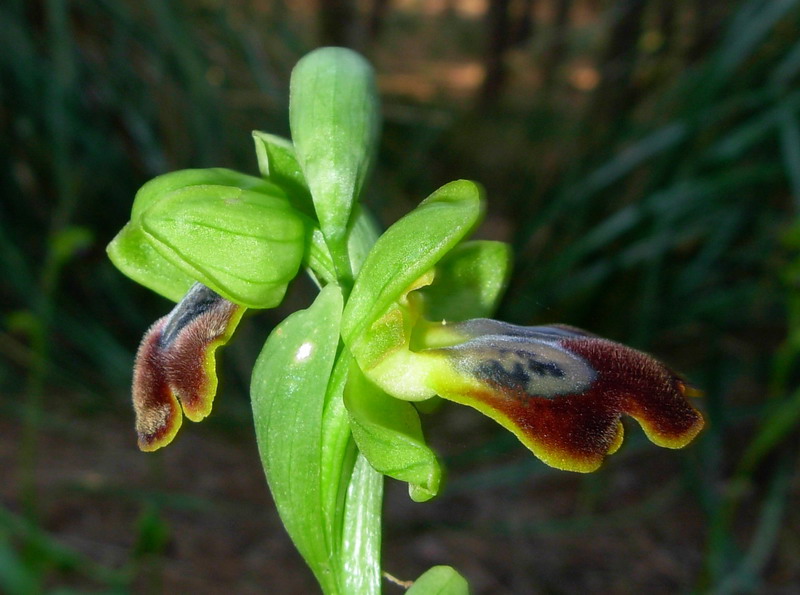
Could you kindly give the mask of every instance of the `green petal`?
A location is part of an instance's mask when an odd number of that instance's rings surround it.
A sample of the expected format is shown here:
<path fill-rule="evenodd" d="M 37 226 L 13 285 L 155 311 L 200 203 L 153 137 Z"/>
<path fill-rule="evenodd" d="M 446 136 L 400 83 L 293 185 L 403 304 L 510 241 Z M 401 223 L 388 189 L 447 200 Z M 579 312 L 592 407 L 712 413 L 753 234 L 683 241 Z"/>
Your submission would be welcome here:
<path fill-rule="evenodd" d="M 510 271 L 511 250 L 507 243 L 492 241 L 475 241 L 459 244 L 437 264 L 434 283 L 419 290 L 424 300 L 425 317 L 430 320 L 458 321 L 489 316 L 493 313 L 506 285 Z"/>
<path fill-rule="evenodd" d="M 436 191 L 411 212 L 392 225 L 377 241 L 370 252 L 357 278 L 346 307 L 342 323 L 343 338 L 353 351 L 354 345 L 361 337 L 417 279 L 435 266 L 437 262 L 471 231 L 481 217 L 483 205 L 481 188 L 473 182 L 461 180 L 447 184 Z M 354 353 L 358 359 L 357 348 Z"/>
<path fill-rule="evenodd" d="M 441 479 L 441 470 L 436 455 L 427 445 L 423 436 L 419 415 L 413 405 L 390 396 L 367 380 L 358 367 L 352 366 L 345 393 L 345 404 L 350 415 L 353 436 L 360 450 L 375 469 L 395 479 L 409 483 L 409 489 L 412 499 L 419 502 L 427 500 L 437 495 Z"/>
<path fill-rule="evenodd" d="M 255 144 L 259 170 L 263 177 L 273 182 L 284 190 L 292 205 L 301 212 L 309 217 L 316 218 L 313 204 L 308 186 L 297 158 L 295 150 L 291 141 L 279 136 L 259 131 L 253 131 L 253 137 Z"/>

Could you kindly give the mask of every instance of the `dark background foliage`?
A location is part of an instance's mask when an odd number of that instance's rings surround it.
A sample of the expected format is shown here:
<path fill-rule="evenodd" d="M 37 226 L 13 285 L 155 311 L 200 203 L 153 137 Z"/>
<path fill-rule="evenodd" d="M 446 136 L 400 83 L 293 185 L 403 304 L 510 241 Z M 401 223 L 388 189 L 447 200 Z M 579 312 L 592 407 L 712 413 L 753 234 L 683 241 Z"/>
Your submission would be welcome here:
<path fill-rule="evenodd" d="M 311 285 L 299 279 L 282 308 L 250 317 L 222 358 L 226 374 L 213 417 L 201 426 L 189 425 L 165 452 L 147 456 L 135 450 L 128 386 L 132 359 L 141 333 L 170 306 L 114 271 L 103 248 L 126 221 L 135 189 L 155 175 L 179 168 L 221 166 L 255 172 L 251 128 L 288 135 L 288 75 L 299 56 L 320 45 L 347 45 L 365 53 L 377 68 L 385 118 L 381 155 L 364 199 L 387 225 L 443 183 L 460 177 L 478 180 L 488 188 L 489 213 L 480 235 L 511 242 L 517 255 L 514 276 L 498 316 L 520 324 L 568 322 L 655 353 L 703 387 L 708 428 L 691 447 L 675 453 L 655 448 L 629 423 L 627 444 L 597 474 L 582 476 L 547 469 L 493 423 L 464 408 L 446 407 L 425 418 L 427 434 L 446 460 L 450 479 L 443 495 L 429 504 L 411 504 L 400 485 L 388 486 L 384 568 L 401 579 L 412 579 L 432 564 L 451 563 L 469 577 L 475 593 L 790 592 L 800 587 L 800 469 L 798 465 L 800 284 L 800 86 L 800 3 L 793 0 L 350 0 L 320 1 L 7 0 L 0 8 L 0 315 L 0 592 L 314 592 L 313 581 L 279 525 L 256 457 L 247 393 L 250 368 L 269 328 L 289 312 L 310 302 Z"/>

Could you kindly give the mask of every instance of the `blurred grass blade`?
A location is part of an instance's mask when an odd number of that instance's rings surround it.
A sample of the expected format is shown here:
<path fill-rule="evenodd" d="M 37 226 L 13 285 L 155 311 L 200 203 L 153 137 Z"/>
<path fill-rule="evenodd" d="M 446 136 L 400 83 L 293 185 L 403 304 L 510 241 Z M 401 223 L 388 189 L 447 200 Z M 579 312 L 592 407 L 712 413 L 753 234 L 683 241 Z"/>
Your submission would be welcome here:
<path fill-rule="evenodd" d="M 800 40 L 793 47 L 786 52 L 783 58 L 775 68 L 770 75 L 770 83 L 774 86 L 780 88 L 787 87 L 800 71 Z"/>
<path fill-rule="evenodd" d="M 751 56 L 758 49 L 761 42 L 773 26 L 785 16 L 787 12 L 797 5 L 797 0 L 752 0 L 741 8 L 720 49 L 718 65 L 720 76 L 727 77 L 743 62 Z"/>
<path fill-rule="evenodd" d="M 747 552 L 732 572 L 725 577 L 713 592 L 717 595 L 729 595 L 759 591 L 762 580 L 760 576 L 775 549 L 791 491 L 793 477 L 791 463 L 792 456 L 784 456 L 778 467 L 773 474 L 767 494 L 763 501 L 756 529 Z"/>
<path fill-rule="evenodd" d="M 775 406 L 768 414 L 764 415 L 759 427 L 754 436 L 749 442 L 740 462 L 736 475 L 740 477 L 752 474 L 756 469 L 759 463 L 771 452 L 793 433 L 800 422 L 800 389 L 797 389 L 787 398 Z"/>
<path fill-rule="evenodd" d="M 782 155 L 787 177 L 792 191 L 795 213 L 800 215 L 800 125 L 795 111 L 785 109 L 781 111 L 780 126 L 781 135 L 780 135 Z"/>

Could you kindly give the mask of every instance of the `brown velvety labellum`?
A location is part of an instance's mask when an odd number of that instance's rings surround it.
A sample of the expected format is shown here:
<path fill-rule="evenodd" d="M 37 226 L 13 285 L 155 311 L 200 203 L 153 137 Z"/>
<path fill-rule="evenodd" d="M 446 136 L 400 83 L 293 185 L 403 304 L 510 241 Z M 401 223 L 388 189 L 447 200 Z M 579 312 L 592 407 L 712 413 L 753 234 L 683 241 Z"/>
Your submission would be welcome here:
<path fill-rule="evenodd" d="M 701 414 L 688 403 L 687 396 L 698 393 L 661 363 L 645 353 L 570 327 L 516 327 L 495 321 L 479 320 L 462 323 L 464 331 L 503 333 L 483 335 L 443 350 L 458 370 L 480 381 L 487 389 L 467 389 L 452 393 L 445 380 L 439 390 L 442 396 L 475 406 L 511 429 L 542 461 L 557 468 L 585 472 L 596 470 L 606 455 L 617 450 L 623 438 L 622 414 L 634 417 L 654 444 L 678 449 L 692 440 L 705 424 Z"/>
<path fill-rule="evenodd" d="M 214 368 L 214 350 L 228 340 L 245 309 L 226 300 L 201 284 L 195 284 L 167 316 L 159 320 L 146 334 L 139 348 L 134 371 L 133 398 L 139 442 L 141 450 L 154 450 L 168 444 L 173 438 L 181 424 L 180 409 L 191 421 L 199 421 L 209 414 L 217 386 L 217 380 Z"/>
<path fill-rule="evenodd" d="M 181 425 L 181 415 L 179 403 L 167 381 L 167 374 L 163 364 L 164 360 L 163 351 L 159 343 L 167 317 L 158 320 L 145 334 L 137 353 L 133 377 L 133 404 L 136 417 L 136 427 L 139 448 L 144 451 L 153 451 L 170 442 Z"/>
<path fill-rule="evenodd" d="M 192 421 L 199 421 L 209 414 L 217 385 L 213 356 L 215 349 L 229 337 L 241 316 L 242 308 L 225 299 L 201 284 L 196 284 L 169 315 L 160 343 L 164 347 L 166 369 L 169 382 L 180 401 L 185 415 Z"/>
<path fill-rule="evenodd" d="M 569 339 L 563 342 L 565 347 L 585 357 L 598 371 L 598 377 L 592 390 L 600 394 L 613 395 L 620 412 L 634 417 L 640 424 L 650 439 L 658 445 L 673 448 L 683 447 L 695 437 L 704 426 L 703 416 L 688 403 L 686 385 L 677 375 L 651 356 L 620 344 L 598 338 L 585 340 Z"/>

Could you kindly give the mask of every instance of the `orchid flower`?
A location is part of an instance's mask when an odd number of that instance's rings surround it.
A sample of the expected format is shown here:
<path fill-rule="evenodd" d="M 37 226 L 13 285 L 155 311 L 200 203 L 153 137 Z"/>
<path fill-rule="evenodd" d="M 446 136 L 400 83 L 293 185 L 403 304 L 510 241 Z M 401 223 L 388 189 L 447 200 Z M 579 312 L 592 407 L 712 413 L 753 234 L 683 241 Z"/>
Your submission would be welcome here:
<path fill-rule="evenodd" d="M 425 440 L 416 403 L 438 396 L 476 409 L 512 432 L 539 460 L 558 469 L 592 472 L 623 443 L 622 415 L 633 417 L 656 445 L 677 449 L 689 443 L 703 427 L 703 417 L 687 400 L 699 392 L 652 356 L 579 329 L 561 324 L 525 327 L 490 319 L 507 283 L 512 255 L 504 242 L 467 240 L 486 210 L 481 186 L 463 179 L 442 186 L 379 236 L 370 214 L 357 202 L 377 144 L 379 112 L 373 71 L 360 56 L 342 48 L 324 48 L 302 59 L 292 74 L 290 112 L 292 140 L 255 131 L 259 178 L 224 169 L 186 170 L 160 176 L 144 186 L 135 197 L 130 221 L 107 248 L 111 259 L 126 275 L 178 304 L 147 331 L 137 353 L 132 390 L 139 448 L 155 451 L 174 439 L 184 416 L 195 422 L 209 415 L 217 387 L 214 352 L 230 338 L 246 310 L 276 307 L 302 266 L 321 289 L 310 308 L 291 314 L 267 339 L 252 373 L 251 396 L 259 452 L 276 505 L 286 528 L 326 593 L 376 592 L 379 588 L 380 514 L 383 474 L 408 483 L 411 498 L 424 501 L 438 494 L 441 482 L 440 462 Z M 438 567 L 424 580 L 451 584 L 444 593 L 465 593 L 465 582 L 452 568 Z"/>

